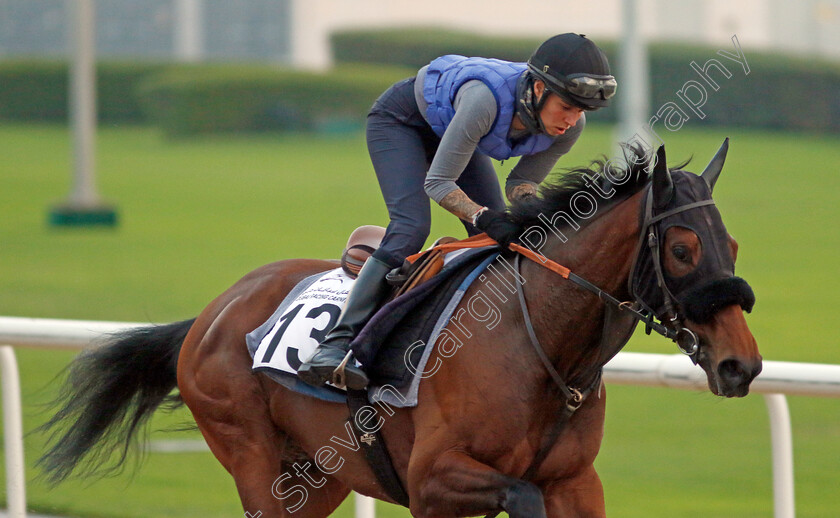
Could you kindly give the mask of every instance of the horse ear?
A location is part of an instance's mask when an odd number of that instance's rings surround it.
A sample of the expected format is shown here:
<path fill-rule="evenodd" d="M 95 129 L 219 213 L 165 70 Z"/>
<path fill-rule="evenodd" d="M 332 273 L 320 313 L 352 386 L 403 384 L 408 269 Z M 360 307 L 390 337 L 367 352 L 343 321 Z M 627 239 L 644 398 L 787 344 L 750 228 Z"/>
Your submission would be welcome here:
<path fill-rule="evenodd" d="M 652 186 L 653 204 L 655 208 L 662 209 L 669 203 L 673 195 L 674 186 L 666 161 L 665 149 L 664 145 L 659 147 L 656 154 L 653 172 Z"/>
<path fill-rule="evenodd" d="M 706 182 L 709 187 L 710 191 L 712 191 L 724 164 L 728 150 L 729 144 L 729 138 L 727 137 L 715 155 L 702 173 L 701 176 Z"/>

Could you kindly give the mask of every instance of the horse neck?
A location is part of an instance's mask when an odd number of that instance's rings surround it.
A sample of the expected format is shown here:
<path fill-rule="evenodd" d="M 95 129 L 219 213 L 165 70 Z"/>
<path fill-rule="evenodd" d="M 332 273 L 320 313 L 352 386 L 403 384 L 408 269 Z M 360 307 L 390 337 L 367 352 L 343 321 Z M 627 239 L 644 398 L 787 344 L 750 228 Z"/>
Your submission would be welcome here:
<path fill-rule="evenodd" d="M 558 371 L 569 383 L 586 381 L 578 378 L 597 367 L 600 356 L 599 346 L 603 327 L 605 306 L 596 296 L 554 273 L 528 260 L 523 266 L 523 275 L 526 281 L 526 297 L 535 331 Z M 556 236 L 552 237 L 541 252 L 547 257 L 567 267 L 572 271 L 620 300 L 629 298 L 627 284 L 639 231 L 638 218 L 642 194 L 638 193 L 621 202 L 577 232 L 564 243 Z"/>

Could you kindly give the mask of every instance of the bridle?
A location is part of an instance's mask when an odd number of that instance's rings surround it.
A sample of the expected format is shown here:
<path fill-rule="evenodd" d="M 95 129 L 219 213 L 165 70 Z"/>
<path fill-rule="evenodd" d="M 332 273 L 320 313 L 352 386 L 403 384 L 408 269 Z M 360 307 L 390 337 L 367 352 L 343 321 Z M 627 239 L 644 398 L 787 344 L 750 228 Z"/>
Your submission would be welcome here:
<path fill-rule="evenodd" d="M 711 198 L 685 204 L 657 215 L 653 216 L 653 198 L 651 186 L 645 196 L 641 230 L 635 254 L 629 282 L 630 290 L 637 304 L 649 315 L 653 315 L 662 322 L 667 322 L 667 325 L 657 328 L 648 325 L 646 329 L 649 334 L 651 329 L 674 341 L 680 350 L 696 364 L 700 353 L 700 341 L 695 333 L 683 325 L 685 318 L 681 313 L 676 302 L 677 298 L 666 283 L 661 262 L 660 245 L 662 241 L 662 233 L 660 223 L 666 219 L 686 211 L 716 204 Z M 664 313 L 658 314 L 634 291 L 635 281 L 634 277 L 640 270 L 636 270 L 636 264 L 641 256 L 644 245 L 648 247 L 656 276 L 656 281 L 664 300 Z"/>

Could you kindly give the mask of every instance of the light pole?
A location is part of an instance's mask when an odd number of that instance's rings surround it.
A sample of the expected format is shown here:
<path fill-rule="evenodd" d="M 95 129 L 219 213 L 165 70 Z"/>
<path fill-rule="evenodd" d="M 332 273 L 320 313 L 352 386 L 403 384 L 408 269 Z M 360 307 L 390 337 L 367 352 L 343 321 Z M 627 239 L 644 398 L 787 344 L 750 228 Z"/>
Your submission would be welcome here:
<path fill-rule="evenodd" d="M 94 0 L 68 0 L 68 9 L 70 13 L 73 55 L 70 70 L 69 112 L 72 130 L 73 182 L 67 201 L 50 209 L 49 224 L 58 226 L 101 225 L 114 226 L 117 220 L 115 208 L 102 203 L 96 189 L 95 178 L 96 85 L 95 70 L 95 11 Z"/>
<path fill-rule="evenodd" d="M 640 23 L 637 0 L 622 0 L 622 32 L 620 48 L 619 65 L 620 78 L 619 89 L 621 96 L 619 116 L 616 138 L 617 142 L 628 141 L 638 134 L 642 136 L 646 135 L 643 130 L 648 121 L 650 106 L 649 98 L 648 59 L 646 45 L 640 29 Z"/>

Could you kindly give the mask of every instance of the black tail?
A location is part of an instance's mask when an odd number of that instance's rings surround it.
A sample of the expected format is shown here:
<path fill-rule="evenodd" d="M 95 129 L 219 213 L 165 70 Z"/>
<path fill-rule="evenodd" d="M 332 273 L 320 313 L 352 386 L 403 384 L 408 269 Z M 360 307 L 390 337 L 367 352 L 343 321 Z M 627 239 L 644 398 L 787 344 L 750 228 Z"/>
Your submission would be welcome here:
<path fill-rule="evenodd" d="M 67 379 L 53 405 L 61 407 L 53 417 L 38 430 L 51 432 L 48 451 L 37 461 L 46 478 L 51 484 L 57 484 L 75 472 L 82 476 L 114 474 L 122 469 L 138 430 L 142 430 L 155 410 L 162 405 L 174 408 L 182 404 L 179 395 L 169 395 L 176 386 L 176 366 L 182 343 L 195 319 L 165 325 L 140 327 L 116 334 L 105 341 L 102 345 L 82 352 L 68 367 Z"/>

